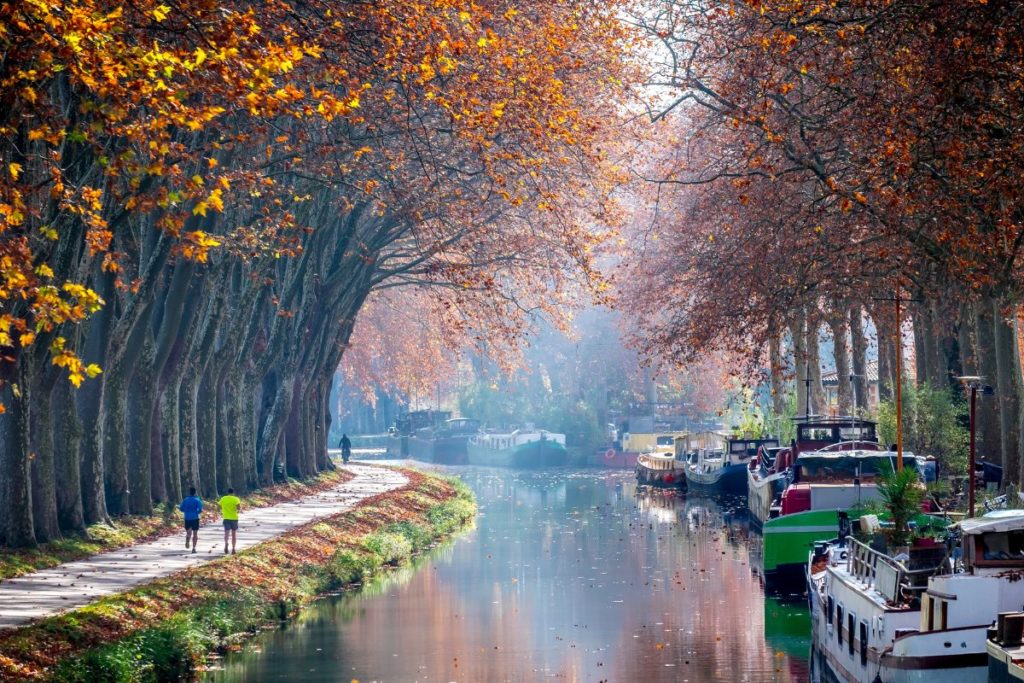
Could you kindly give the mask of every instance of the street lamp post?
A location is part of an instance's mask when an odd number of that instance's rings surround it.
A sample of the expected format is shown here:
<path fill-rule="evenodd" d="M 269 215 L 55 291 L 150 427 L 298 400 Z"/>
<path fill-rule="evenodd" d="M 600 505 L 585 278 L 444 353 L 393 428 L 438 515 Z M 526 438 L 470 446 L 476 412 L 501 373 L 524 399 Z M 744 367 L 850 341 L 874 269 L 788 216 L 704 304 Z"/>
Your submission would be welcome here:
<path fill-rule="evenodd" d="M 968 515 L 973 518 L 975 514 L 975 478 L 976 456 L 976 404 L 978 391 L 981 390 L 983 394 L 990 395 L 994 393 L 992 387 L 982 384 L 982 377 L 976 376 L 963 376 L 958 378 L 970 391 L 969 418 L 969 462 L 968 467 L 969 471 L 968 498 Z"/>

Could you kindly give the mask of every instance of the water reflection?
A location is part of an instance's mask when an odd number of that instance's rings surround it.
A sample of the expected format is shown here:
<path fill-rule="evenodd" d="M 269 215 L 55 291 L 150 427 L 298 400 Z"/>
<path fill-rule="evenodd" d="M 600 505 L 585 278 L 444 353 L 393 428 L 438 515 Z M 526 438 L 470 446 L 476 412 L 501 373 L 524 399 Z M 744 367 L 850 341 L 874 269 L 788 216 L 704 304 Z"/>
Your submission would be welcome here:
<path fill-rule="evenodd" d="M 328 598 L 305 612 L 298 623 L 264 636 L 241 653 L 227 657 L 224 669 L 207 675 L 210 681 L 531 681 L 552 678 L 569 681 L 805 681 L 809 626 L 797 624 L 800 607 L 771 608 L 748 564 L 748 529 L 742 500 L 688 497 L 662 490 L 638 492 L 630 474 L 589 471 L 527 472 L 464 468 L 457 470 L 477 493 L 481 511 L 475 530 L 417 564 L 376 582 L 361 594 Z"/>

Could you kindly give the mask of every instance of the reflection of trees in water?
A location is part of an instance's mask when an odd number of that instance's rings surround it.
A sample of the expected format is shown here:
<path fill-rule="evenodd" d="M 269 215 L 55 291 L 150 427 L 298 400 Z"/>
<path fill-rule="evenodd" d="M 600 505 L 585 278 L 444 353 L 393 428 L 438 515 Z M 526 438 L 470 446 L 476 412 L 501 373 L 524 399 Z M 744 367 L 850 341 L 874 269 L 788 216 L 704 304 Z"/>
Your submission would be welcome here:
<path fill-rule="evenodd" d="M 763 596 L 744 559 L 745 520 L 728 501 L 675 494 L 669 491 L 637 493 L 629 473 L 490 471 L 467 468 L 462 474 L 478 494 L 481 513 L 477 529 L 418 569 L 396 572 L 368 586 L 365 595 L 336 600 L 315 610 L 299 627 L 273 637 L 264 648 L 281 672 L 305 672 L 316 666 L 319 680 L 413 680 L 421 672 L 431 680 L 467 681 L 563 679 L 673 681 L 791 680 L 794 657 L 776 658 L 774 644 L 766 642 Z M 235 679 L 260 680 L 262 664 L 256 663 Z"/>

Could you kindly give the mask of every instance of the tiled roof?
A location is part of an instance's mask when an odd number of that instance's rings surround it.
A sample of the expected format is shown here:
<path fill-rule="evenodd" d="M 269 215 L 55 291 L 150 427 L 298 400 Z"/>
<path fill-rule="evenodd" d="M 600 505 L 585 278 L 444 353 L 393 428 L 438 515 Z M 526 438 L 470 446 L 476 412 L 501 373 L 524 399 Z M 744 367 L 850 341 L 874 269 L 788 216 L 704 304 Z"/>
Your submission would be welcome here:
<path fill-rule="evenodd" d="M 869 383 L 878 383 L 878 366 L 877 361 L 871 360 L 866 363 L 866 370 L 867 378 Z M 837 372 L 834 370 L 822 373 L 822 381 L 823 385 L 835 386 L 838 385 Z M 849 379 L 844 377 L 844 380 Z"/>

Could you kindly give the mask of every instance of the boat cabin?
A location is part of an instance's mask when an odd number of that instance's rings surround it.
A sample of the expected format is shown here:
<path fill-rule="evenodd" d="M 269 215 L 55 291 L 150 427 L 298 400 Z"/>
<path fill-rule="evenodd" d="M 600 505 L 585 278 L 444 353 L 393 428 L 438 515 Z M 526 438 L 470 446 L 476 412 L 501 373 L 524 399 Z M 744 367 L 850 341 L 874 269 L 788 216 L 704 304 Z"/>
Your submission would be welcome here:
<path fill-rule="evenodd" d="M 835 417 L 805 416 L 795 419 L 796 435 L 790 446 L 779 449 L 770 471 L 781 472 L 792 466 L 802 452 L 825 450 L 836 451 L 863 450 L 882 450 L 877 438 L 875 422 L 855 417 Z"/>
<path fill-rule="evenodd" d="M 806 416 L 794 419 L 796 430 L 795 442 L 799 451 L 818 450 L 833 445 L 850 444 L 850 448 L 863 448 L 865 444 L 878 444 L 875 422 L 855 417 L 832 417 Z"/>
<path fill-rule="evenodd" d="M 622 451 L 640 453 L 651 451 L 668 452 L 675 452 L 676 444 L 679 439 L 686 439 L 690 433 L 683 431 L 670 431 L 668 432 L 636 433 L 627 433 L 623 436 L 622 445 Z"/>
<path fill-rule="evenodd" d="M 479 420 L 468 418 L 454 418 L 446 421 L 444 428 L 445 432 L 451 435 L 471 435 L 479 432 L 481 424 Z"/>
<path fill-rule="evenodd" d="M 841 509 L 859 506 L 879 498 L 874 480 L 878 473 L 890 467 L 895 470 L 897 457 L 896 452 L 855 450 L 851 451 L 819 451 L 801 454 L 797 459 L 794 469 L 794 483 L 786 488 L 781 497 L 781 514 L 786 515 L 811 510 Z M 903 453 L 903 467 L 919 471 L 918 458 L 911 453 Z"/>

